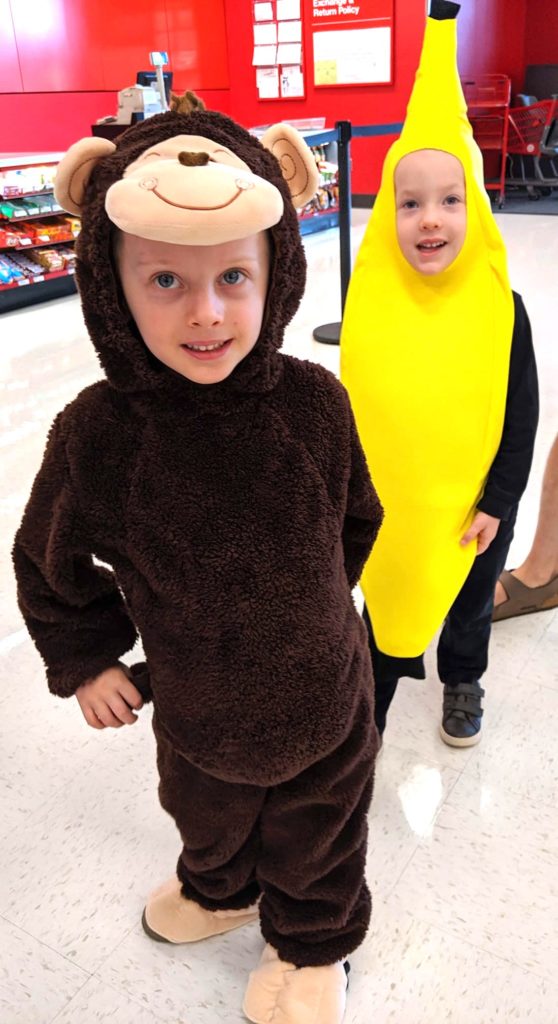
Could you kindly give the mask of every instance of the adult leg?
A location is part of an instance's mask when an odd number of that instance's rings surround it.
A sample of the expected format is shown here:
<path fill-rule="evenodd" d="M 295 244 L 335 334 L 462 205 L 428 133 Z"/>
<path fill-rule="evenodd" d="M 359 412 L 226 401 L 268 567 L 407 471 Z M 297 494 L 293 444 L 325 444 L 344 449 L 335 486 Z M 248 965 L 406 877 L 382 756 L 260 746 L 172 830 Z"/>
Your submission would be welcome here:
<path fill-rule="evenodd" d="M 438 645 L 438 674 L 444 686 L 444 712 L 441 734 L 446 743 L 457 746 L 469 746 L 480 739 L 482 711 L 481 700 L 484 693 L 479 682 L 487 667 L 495 582 L 503 568 L 512 539 L 517 510 L 515 508 L 508 522 L 502 521 L 495 538 L 486 552 L 476 558 L 469 574 L 447 616 Z"/>
<path fill-rule="evenodd" d="M 512 572 L 512 576 L 530 590 L 537 590 L 538 594 L 524 594 L 524 604 L 531 605 L 530 610 L 535 610 L 538 604 L 542 607 L 552 607 L 558 605 L 558 437 L 557 435 L 548 457 L 543 479 L 537 527 L 530 551 L 522 564 Z M 496 584 L 495 607 L 502 606 L 511 595 L 507 594 L 501 582 Z M 551 595 L 539 593 L 543 589 L 556 580 L 556 589 L 553 600 Z M 508 617 L 504 608 L 495 617 Z M 512 614 L 522 614 L 519 610 Z"/>

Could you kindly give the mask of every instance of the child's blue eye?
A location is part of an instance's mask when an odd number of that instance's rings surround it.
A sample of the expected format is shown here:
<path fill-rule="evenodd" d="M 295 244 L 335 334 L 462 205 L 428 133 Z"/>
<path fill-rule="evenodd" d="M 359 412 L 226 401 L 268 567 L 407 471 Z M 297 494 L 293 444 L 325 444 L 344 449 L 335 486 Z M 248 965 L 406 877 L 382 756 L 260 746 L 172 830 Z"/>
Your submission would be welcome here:
<path fill-rule="evenodd" d="M 224 283 L 228 285 L 233 285 L 237 284 L 244 279 L 244 275 L 241 270 L 234 269 L 230 269 L 225 272 L 222 276 Z"/>
<path fill-rule="evenodd" d="M 169 289 L 174 287 L 177 283 L 177 279 L 173 274 L 169 273 L 162 273 L 157 275 L 155 279 L 158 285 L 163 289 Z"/>
<path fill-rule="evenodd" d="M 406 209 L 415 209 L 419 206 L 416 200 L 408 200 L 403 203 L 403 208 Z"/>
<path fill-rule="evenodd" d="M 459 197 L 455 195 L 451 195 L 447 197 L 446 198 L 446 203 L 450 205 L 454 205 L 459 203 L 460 201 Z"/>

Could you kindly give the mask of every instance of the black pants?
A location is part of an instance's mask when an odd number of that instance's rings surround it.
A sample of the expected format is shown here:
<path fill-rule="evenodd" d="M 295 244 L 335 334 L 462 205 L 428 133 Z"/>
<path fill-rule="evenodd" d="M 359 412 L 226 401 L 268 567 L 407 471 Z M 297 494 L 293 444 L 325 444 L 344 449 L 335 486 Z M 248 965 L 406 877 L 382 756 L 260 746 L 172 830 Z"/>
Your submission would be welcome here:
<path fill-rule="evenodd" d="M 508 521 L 501 521 L 496 537 L 486 552 L 476 558 L 465 582 L 448 613 L 438 644 L 437 654 L 438 672 L 441 682 L 448 685 L 479 680 L 487 668 L 495 585 L 504 566 L 513 536 L 517 510 L 516 506 Z M 397 658 L 386 655 L 376 647 L 371 620 L 365 607 L 363 615 L 368 634 L 375 679 L 376 708 L 375 721 L 381 735 L 385 729 L 387 712 L 394 696 L 399 678 L 403 676 L 425 679 L 423 656 L 408 658 Z"/>

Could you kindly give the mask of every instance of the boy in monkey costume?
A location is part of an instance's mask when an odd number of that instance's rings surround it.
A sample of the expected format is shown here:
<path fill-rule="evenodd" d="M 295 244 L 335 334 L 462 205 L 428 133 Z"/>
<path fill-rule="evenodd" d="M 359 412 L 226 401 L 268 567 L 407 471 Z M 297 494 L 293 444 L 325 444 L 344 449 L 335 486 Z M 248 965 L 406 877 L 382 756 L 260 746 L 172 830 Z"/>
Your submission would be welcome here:
<path fill-rule="evenodd" d="M 222 933 L 259 918 L 266 945 L 245 991 L 244 1014 L 255 1024 L 341 1024 L 347 985 L 346 957 L 362 942 L 369 923 L 370 897 L 364 878 L 367 811 L 371 795 L 376 738 L 367 634 L 350 596 L 379 529 L 382 512 L 367 471 L 345 390 L 328 371 L 280 353 L 283 333 L 304 292 L 305 265 L 296 212 L 316 191 L 315 163 L 303 140 L 287 125 L 274 126 L 260 141 L 219 113 L 198 110 L 156 116 L 124 132 L 117 144 L 89 138 L 73 146 L 60 165 L 56 191 L 62 207 L 81 216 L 77 271 L 85 319 L 107 378 L 82 392 L 56 419 L 14 549 L 20 607 L 47 668 L 50 689 L 60 696 L 76 695 L 88 724 L 96 729 L 132 723 L 142 702 L 139 677 L 118 662 L 141 634 L 152 696 L 162 805 L 175 819 L 183 843 L 176 874 L 146 901 L 144 929 L 153 938 L 182 944 Z"/>

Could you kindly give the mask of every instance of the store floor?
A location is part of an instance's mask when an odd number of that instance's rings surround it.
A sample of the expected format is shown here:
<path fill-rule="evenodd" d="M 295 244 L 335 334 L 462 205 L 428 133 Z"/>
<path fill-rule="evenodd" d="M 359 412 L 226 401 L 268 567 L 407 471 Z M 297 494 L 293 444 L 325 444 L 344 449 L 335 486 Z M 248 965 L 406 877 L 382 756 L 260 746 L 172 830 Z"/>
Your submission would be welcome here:
<path fill-rule="evenodd" d="M 86 727 L 76 702 L 49 697 L 41 664 L 17 613 L 8 549 L 44 447 L 46 429 L 57 410 L 100 374 L 82 324 L 77 297 L 5 315 L 0 320 L 3 396 L 0 441 L 4 474 L 1 497 L 2 569 L 0 655 L 3 684 L 0 697 L 0 1019 L 3 1024 L 241 1024 L 241 999 L 248 972 L 258 959 L 262 943 L 257 925 L 186 949 L 152 943 L 143 933 L 139 920 L 147 892 L 172 873 L 179 849 L 174 826 L 157 804 L 153 741 L 147 708 L 134 728 L 98 733 Z M 437 735 L 442 696 L 430 651 L 427 682 L 403 681 L 394 703 L 379 766 L 370 826 L 369 877 L 375 900 L 373 923 L 365 944 L 353 957 L 346 1024 L 552 1024 L 558 1022 L 558 760 L 556 753 L 558 710 L 558 612 L 551 611 L 495 625 L 482 744 L 466 751 L 446 748 Z M 524 557 L 533 534 L 546 455 L 558 426 L 558 364 L 556 282 L 558 275 L 558 217 L 503 217 L 499 220 L 509 247 L 513 285 L 522 293 L 532 319 L 541 380 L 542 416 L 531 480 L 521 510 L 510 564 Z M 311 272 L 305 301 L 288 333 L 285 350 L 338 369 L 338 350 L 312 342 L 312 327 L 339 317 L 338 236 L 334 229 L 305 239 Z"/>

